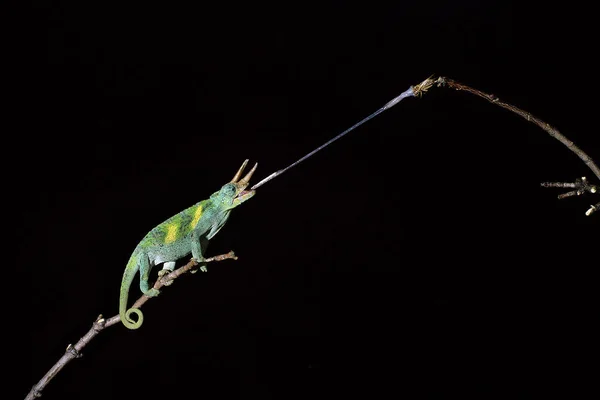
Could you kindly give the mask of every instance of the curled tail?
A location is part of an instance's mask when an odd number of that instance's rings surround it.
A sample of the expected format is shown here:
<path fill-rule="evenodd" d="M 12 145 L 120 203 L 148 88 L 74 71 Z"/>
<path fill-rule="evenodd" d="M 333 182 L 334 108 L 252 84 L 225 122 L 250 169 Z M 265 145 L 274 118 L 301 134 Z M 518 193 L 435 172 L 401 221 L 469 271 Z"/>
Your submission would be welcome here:
<path fill-rule="evenodd" d="M 119 313 L 121 322 L 129 329 L 137 329 L 143 324 L 143 314 L 140 309 L 134 308 L 127 309 L 128 295 L 131 284 L 135 276 L 139 269 L 139 266 L 137 258 L 137 254 L 133 254 L 130 259 L 125 269 L 122 280 L 120 291 Z M 137 318 L 135 320 L 131 318 L 131 314 L 135 314 Z"/>

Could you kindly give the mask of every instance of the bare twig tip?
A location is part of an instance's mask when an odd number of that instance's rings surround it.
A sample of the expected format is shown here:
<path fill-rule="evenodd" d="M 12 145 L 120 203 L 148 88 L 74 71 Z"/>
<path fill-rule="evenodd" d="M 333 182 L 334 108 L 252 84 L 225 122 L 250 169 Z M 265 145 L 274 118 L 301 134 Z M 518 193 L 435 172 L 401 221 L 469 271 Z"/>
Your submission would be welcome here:
<path fill-rule="evenodd" d="M 586 216 L 590 216 L 595 210 L 595 207 L 592 205 L 590 209 L 587 210 L 585 214 Z"/>
<path fill-rule="evenodd" d="M 568 197 L 584 195 L 587 192 L 594 194 L 597 192 L 597 187 L 594 185 L 590 185 L 585 176 L 574 180 L 576 181 L 571 183 L 555 182 L 545 182 L 540 185 L 546 187 L 572 188 L 577 189 L 572 191 L 557 195 L 558 199 L 563 199 Z M 597 206 L 592 206 L 586 213 L 587 216 L 591 215 L 596 210 Z"/>

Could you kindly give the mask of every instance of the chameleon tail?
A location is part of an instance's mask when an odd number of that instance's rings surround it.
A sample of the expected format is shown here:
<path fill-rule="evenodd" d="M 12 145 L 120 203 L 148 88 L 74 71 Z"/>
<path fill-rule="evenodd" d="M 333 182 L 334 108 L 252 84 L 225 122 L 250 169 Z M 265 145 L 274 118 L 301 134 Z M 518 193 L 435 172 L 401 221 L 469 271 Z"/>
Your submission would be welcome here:
<path fill-rule="evenodd" d="M 129 329 L 137 329 L 143 324 L 143 314 L 140 309 L 134 308 L 127 309 L 128 295 L 131 284 L 139 268 L 139 266 L 136 254 L 133 254 L 126 267 L 123 276 L 120 291 L 120 296 L 119 313 L 121 322 Z M 131 314 L 135 314 L 137 318 L 134 321 L 131 317 Z"/>

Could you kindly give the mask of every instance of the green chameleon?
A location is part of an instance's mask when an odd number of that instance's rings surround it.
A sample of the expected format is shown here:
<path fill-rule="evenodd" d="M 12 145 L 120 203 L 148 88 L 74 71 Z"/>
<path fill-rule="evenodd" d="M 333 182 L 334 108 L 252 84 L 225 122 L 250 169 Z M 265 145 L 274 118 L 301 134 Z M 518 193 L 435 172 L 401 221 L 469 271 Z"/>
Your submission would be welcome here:
<path fill-rule="evenodd" d="M 119 313 L 121 321 L 128 329 L 137 329 L 143 324 L 143 314 L 138 308 L 127 309 L 129 289 L 137 272 L 140 271 L 140 289 L 146 296 L 153 297 L 159 295 L 159 290 L 150 287 L 148 280 L 152 267 L 158 264 L 164 263 L 159 275 L 160 277 L 173 271 L 177 260 L 190 254 L 196 262 L 202 262 L 209 240 L 213 238 L 225 224 L 232 209 L 254 196 L 255 190 L 245 190 L 251 177 L 257 168 L 257 164 L 250 170 L 244 178 L 239 180 L 248 161 L 246 159 L 230 183 L 224 185 L 219 191 L 212 194 L 209 199 L 200 202 L 184 210 L 155 227 L 142 239 L 133 252 L 126 266 L 121 283 Z M 137 320 L 131 319 L 131 314 L 136 314 Z M 200 270 L 206 271 L 205 265 Z"/>

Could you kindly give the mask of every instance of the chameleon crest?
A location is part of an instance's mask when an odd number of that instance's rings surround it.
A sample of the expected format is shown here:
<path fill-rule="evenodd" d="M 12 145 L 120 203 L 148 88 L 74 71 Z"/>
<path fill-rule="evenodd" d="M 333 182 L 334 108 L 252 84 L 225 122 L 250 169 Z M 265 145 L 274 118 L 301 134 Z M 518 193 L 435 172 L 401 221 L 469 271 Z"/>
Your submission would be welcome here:
<path fill-rule="evenodd" d="M 119 312 L 121 321 L 127 328 L 136 329 L 140 327 L 143 322 L 143 315 L 140 309 L 134 308 L 127 309 L 128 295 L 133 279 L 139 270 L 140 276 L 140 289 L 146 296 L 153 297 L 159 294 L 158 290 L 150 287 L 149 280 L 150 272 L 155 265 L 163 263 L 163 269 L 158 273 L 160 277 L 173 271 L 177 260 L 191 254 L 193 259 L 199 263 L 203 261 L 208 242 L 219 232 L 226 222 L 232 209 L 254 196 L 255 190 L 246 190 L 250 180 L 257 167 L 257 163 L 242 179 L 241 177 L 248 162 L 246 159 L 231 181 L 223 186 L 208 199 L 199 202 L 168 219 L 151 230 L 140 242 L 134 250 L 126 266 L 121 283 Z M 132 314 L 136 315 L 136 319 L 132 319 Z M 203 265 L 201 269 L 206 270 Z"/>

